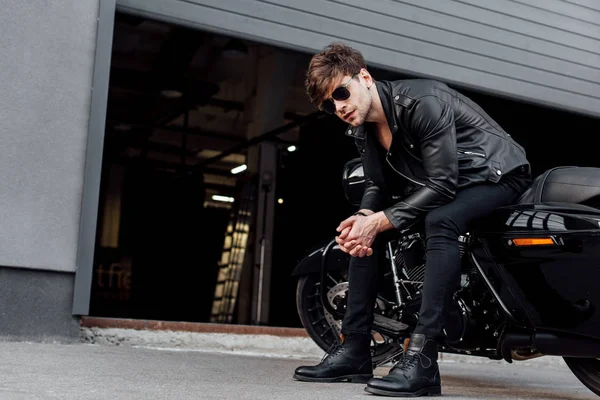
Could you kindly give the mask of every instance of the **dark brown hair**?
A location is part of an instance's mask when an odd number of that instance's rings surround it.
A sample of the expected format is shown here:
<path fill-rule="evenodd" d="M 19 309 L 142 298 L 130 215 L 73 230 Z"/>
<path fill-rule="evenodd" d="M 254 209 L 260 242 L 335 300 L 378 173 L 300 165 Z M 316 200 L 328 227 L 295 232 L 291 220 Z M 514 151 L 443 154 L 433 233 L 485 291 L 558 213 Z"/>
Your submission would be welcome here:
<path fill-rule="evenodd" d="M 327 46 L 320 52 L 314 55 L 311 60 L 308 67 L 305 84 L 307 93 L 310 101 L 318 105 L 323 101 L 331 84 L 332 79 L 335 79 L 340 76 L 357 74 L 362 68 L 366 68 L 366 63 L 361 53 L 357 50 L 340 42 L 333 42 Z"/>

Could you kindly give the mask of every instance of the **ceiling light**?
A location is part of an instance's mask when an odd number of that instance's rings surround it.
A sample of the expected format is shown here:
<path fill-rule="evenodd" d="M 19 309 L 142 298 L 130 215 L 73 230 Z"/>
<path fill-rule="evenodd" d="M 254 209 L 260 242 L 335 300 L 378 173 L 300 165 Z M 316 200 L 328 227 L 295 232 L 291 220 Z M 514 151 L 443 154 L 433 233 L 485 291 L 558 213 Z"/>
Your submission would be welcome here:
<path fill-rule="evenodd" d="M 297 147 L 294 145 L 292 145 L 287 148 L 288 152 L 293 152 L 297 150 Z"/>
<path fill-rule="evenodd" d="M 234 198 L 232 197 L 225 196 L 219 195 L 214 195 L 213 194 L 212 199 L 216 201 L 226 202 L 230 202 L 230 203 L 234 202 Z"/>
<path fill-rule="evenodd" d="M 232 174 L 237 174 L 247 169 L 247 165 L 246 164 L 242 164 L 244 165 L 241 165 L 230 170 Z"/>
<path fill-rule="evenodd" d="M 281 198 L 279 198 L 278 201 L 279 204 L 283 204 L 284 200 Z"/>
<path fill-rule="evenodd" d="M 125 124 L 116 124 L 118 125 L 114 126 L 114 129 L 120 131 L 131 131 L 132 128 L 131 125 Z"/>
<path fill-rule="evenodd" d="M 248 48 L 244 42 L 238 39 L 230 39 L 223 49 L 223 55 L 231 59 L 242 59 L 248 55 Z"/>
<path fill-rule="evenodd" d="M 165 89 L 160 92 L 163 97 L 171 99 L 180 98 L 184 95 L 183 94 L 181 91 L 175 90 L 169 90 Z"/>

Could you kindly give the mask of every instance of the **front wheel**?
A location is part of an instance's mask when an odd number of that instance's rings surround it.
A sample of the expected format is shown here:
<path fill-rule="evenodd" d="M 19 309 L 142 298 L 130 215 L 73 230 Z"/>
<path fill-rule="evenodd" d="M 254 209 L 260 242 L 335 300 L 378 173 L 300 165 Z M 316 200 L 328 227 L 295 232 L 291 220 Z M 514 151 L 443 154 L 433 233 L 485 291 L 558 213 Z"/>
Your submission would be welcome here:
<path fill-rule="evenodd" d="M 297 286 L 296 301 L 298 314 L 305 329 L 314 342 L 324 351 L 328 351 L 337 341 L 340 334 L 342 321 L 333 317 L 322 305 L 320 297 L 320 281 L 318 273 L 300 277 Z M 395 340 L 373 330 L 371 345 L 373 368 L 397 360 L 402 354 L 402 345 Z M 343 271 L 330 271 L 326 276 L 326 293 L 332 304 L 338 307 L 345 307 L 344 301 L 347 291 L 347 274 Z"/>
<path fill-rule="evenodd" d="M 593 358 L 583 358 L 563 357 L 567 365 L 577 378 L 589 389 L 597 395 L 600 396 L 600 360 Z"/>

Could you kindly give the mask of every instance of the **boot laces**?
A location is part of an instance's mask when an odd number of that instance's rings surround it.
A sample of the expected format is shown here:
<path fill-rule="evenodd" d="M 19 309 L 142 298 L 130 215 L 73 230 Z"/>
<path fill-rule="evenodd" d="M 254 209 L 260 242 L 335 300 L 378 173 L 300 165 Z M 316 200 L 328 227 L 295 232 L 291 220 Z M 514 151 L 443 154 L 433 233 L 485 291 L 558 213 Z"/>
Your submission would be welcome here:
<path fill-rule="evenodd" d="M 334 357 L 340 354 L 344 351 L 344 349 L 343 345 L 338 343 L 334 343 L 334 344 L 330 346 L 326 353 L 322 357 L 321 361 L 325 360 L 328 357 Z"/>
<path fill-rule="evenodd" d="M 398 363 L 394 368 L 403 371 L 407 371 L 415 367 L 420 362 L 421 367 L 426 369 L 430 367 L 433 363 L 431 359 L 427 356 L 421 352 L 407 352 L 404 356 Z"/>

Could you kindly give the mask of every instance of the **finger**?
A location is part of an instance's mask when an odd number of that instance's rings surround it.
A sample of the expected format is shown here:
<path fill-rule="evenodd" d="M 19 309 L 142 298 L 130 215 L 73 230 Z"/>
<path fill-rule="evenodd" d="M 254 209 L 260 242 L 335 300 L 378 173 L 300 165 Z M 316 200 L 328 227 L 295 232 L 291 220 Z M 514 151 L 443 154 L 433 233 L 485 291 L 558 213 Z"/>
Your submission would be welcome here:
<path fill-rule="evenodd" d="M 367 250 L 367 256 L 371 256 L 373 253 L 372 247 L 371 249 L 370 246 Z"/>
<path fill-rule="evenodd" d="M 366 256 L 368 248 L 364 246 L 359 246 L 361 247 L 359 251 L 359 257 L 361 257 L 361 258 Z"/>
<path fill-rule="evenodd" d="M 357 241 L 355 240 L 351 240 L 346 242 L 345 241 L 344 245 L 347 249 L 351 249 L 355 247 L 357 243 Z"/>
<path fill-rule="evenodd" d="M 347 227 L 351 226 L 356 219 L 355 215 L 341 222 L 337 228 L 336 227 L 336 231 L 340 232 L 342 231 Z"/>
<path fill-rule="evenodd" d="M 353 250 L 355 251 L 355 255 L 358 257 L 360 257 L 360 255 L 362 247 L 361 245 L 357 245 Z"/>
<path fill-rule="evenodd" d="M 351 226 L 349 226 L 342 230 L 342 232 L 337 236 L 342 239 L 346 239 L 348 235 L 351 230 Z"/>
<path fill-rule="evenodd" d="M 340 244 L 339 249 L 346 253 L 349 253 L 350 250 L 345 248 L 342 244 L 341 246 Z"/>
<path fill-rule="evenodd" d="M 356 257 L 358 254 L 358 250 L 360 247 L 361 246 L 357 246 L 351 249 L 353 250 L 350 250 L 350 255 Z"/>

